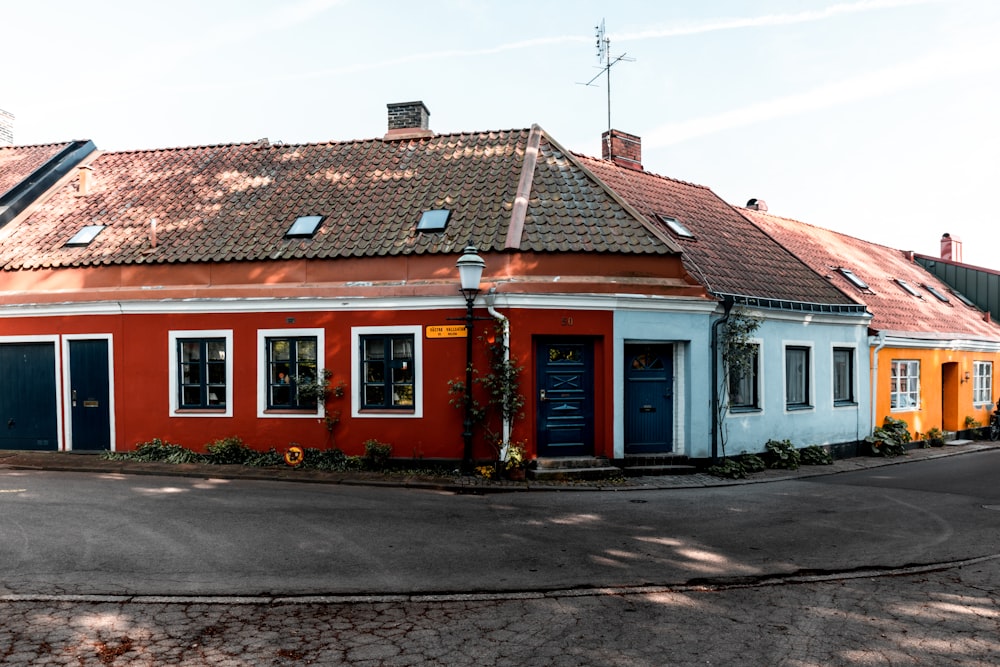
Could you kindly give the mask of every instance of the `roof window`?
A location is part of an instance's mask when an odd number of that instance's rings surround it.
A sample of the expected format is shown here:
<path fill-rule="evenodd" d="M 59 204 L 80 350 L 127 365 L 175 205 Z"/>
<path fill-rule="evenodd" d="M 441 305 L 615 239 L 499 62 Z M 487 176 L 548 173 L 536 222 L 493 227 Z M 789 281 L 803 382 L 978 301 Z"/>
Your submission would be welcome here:
<path fill-rule="evenodd" d="M 864 290 L 870 290 L 869 286 L 849 269 L 841 267 L 837 269 L 849 282 L 859 289 Z"/>
<path fill-rule="evenodd" d="M 451 211 L 447 209 L 434 209 L 423 212 L 417 226 L 417 231 L 424 232 L 439 232 L 445 229 L 449 220 Z"/>
<path fill-rule="evenodd" d="M 286 238 L 312 238 L 325 216 L 317 215 L 310 215 L 308 216 L 301 216 L 297 218 L 289 228 L 285 235 Z"/>
<path fill-rule="evenodd" d="M 68 247 L 80 247 L 89 245 L 105 227 L 105 225 L 98 224 L 96 225 L 88 225 L 82 228 L 64 244 Z"/>
<path fill-rule="evenodd" d="M 963 294 L 955 289 L 948 289 L 952 294 L 966 305 L 970 307 L 977 308 L 976 304 Z"/>
<path fill-rule="evenodd" d="M 914 287 L 904 280 L 896 278 L 898 279 L 894 279 L 897 284 L 910 294 L 918 298 L 923 298 L 920 292 Z"/>
<path fill-rule="evenodd" d="M 923 284 L 924 288 L 938 299 L 941 301 L 946 303 L 950 301 L 948 297 L 929 284 Z"/>
<path fill-rule="evenodd" d="M 664 224 L 675 234 L 680 237 L 687 238 L 694 238 L 694 235 L 688 228 L 675 218 L 661 214 L 657 214 L 657 216 L 663 224 Z"/>

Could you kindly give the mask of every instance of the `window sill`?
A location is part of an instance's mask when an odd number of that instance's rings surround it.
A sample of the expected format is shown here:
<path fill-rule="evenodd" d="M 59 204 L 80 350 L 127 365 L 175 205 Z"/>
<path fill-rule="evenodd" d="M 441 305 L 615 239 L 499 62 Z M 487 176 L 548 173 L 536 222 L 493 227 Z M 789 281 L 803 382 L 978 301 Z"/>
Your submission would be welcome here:
<path fill-rule="evenodd" d="M 318 410 L 314 409 L 275 408 L 268 408 L 263 413 L 269 416 L 281 416 L 285 415 L 290 416 L 305 416 L 320 417 Z"/>
<path fill-rule="evenodd" d="M 227 414 L 227 410 L 224 408 L 179 408 L 174 411 L 174 415 L 215 415 L 213 414 L 223 415 Z"/>
<path fill-rule="evenodd" d="M 732 414 L 752 414 L 761 413 L 762 409 L 759 407 L 733 407 L 728 411 Z"/>
<path fill-rule="evenodd" d="M 806 404 L 797 404 L 795 405 L 786 405 L 786 411 L 792 412 L 795 411 L 809 411 L 814 409 L 814 406 Z"/>
<path fill-rule="evenodd" d="M 416 414 L 416 410 L 412 408 L 400 409 L 374 408 L 362 408 L 357 413 L 361 415 L 384 415 L 389 416 L 412 415 Z"/>
<path fill-rule="evenodd" d="M 834 407 L 857 407 L 858 403 L 855 401 L 834 401 Z"/>

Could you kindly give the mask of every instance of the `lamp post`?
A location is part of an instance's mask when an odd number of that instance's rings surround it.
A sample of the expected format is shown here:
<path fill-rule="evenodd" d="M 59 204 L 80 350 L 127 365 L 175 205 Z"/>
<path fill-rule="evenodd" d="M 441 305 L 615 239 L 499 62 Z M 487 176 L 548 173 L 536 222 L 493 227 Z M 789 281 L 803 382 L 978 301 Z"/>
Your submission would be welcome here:
<path fill-rule="evenodd" d="M 474 303 L 479 291 L 480 282 L 485 263 L 475 247 L 470 243 L 456 263 L 460 279 L 460 291 L 466 301 L 466 372 L 464 406 L 463 439 L 463 472 L 470 473 L 473 465 L 472 418 L 472 389 L 473 373 L 472 358 L 473 348 L 472 344 L 474 320 Z"/>

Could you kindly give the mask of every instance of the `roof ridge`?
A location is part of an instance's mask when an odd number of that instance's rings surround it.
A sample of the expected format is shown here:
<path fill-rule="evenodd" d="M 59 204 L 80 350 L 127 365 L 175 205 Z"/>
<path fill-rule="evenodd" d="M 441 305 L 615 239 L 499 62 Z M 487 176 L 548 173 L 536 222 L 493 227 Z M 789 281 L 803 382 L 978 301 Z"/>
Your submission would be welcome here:
<path fill-rule="evenodd" d="M 381 143 L 420 142 L 458 136 L 480 136 L 504 133 L 529 133 L 532 128 L 510 128 L 508 129 L 438 133 L 425 137 L 412 137 L 404 139 L 385 139 L 383 136 L 340 140 L 331 139 L 327 140 L 298 142 L 294 143 L 277 140 L 271 141 L 264 138 L 251 141 L 220 142 L 220 143 L 128 149 L 102 151 L 106 154 L 128 154 L 149 153 L 235 147 L 285 148 L 360 144 L 377 142 Z M 266 139 L 268 144 L 261 145 Z"/>
<path fill-rule="evenodd" d="M 855 236 L 819 225 L 784 216 L 779 216 L 767 212 L 736 206 L 736 208 L 742 211 L 747 211 L 754 215 L 765 216 L 798 224 L 833 234 L 848 239 L 850 239 L 874 246 L 900 253 L 905 253 L 910 252 L 895 247 L 872 241 Z"/>

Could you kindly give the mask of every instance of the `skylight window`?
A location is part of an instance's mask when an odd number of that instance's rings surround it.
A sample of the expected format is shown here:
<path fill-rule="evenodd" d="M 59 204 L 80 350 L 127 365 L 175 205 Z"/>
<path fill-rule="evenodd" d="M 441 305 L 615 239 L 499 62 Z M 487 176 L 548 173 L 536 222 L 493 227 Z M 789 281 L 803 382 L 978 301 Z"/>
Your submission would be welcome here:
<path fill-rule="evenodd" d="M 68 247 L 77 247 L 86 246 L 90 244 L 105 227 L 105 225 L 87 225 L 81 229 L 64 244 Z"/>
<path fill-rule="evenodd" d="M 324 218 L 322 215 L 311 215 L 307 216 L 301 216 L 296 219 L 285 234 L 285 238 L 312 238 Z"/>
<path fill-rule="evenodd" d="M 895 279 L 895 282 L 907 292 L 913 296 L 919 298 L 923 298 L 920 292 L 906 281 L 902 279 Z"/>
<path fill-rule="evenodd" d="M 657 216 L 672 232 L 678 236 L 686 238 L 694 238 L 694 234 L 678 220 L 672 217 L 661 214 L 657 214 Z"/>
<path fill-rule="evenodd" d="M 975 308 L 976 304 L 974 303 L 962 293 L 954 289 L 948 290 L 957 298 L 961 301 L 966 305 Z"/>
<path fill-rule="evenodd" d="M 852 284 L 859 289 L 864 290 L 870 290 L 869 286 L 860 278 L 847 268 L 839 268 L 838 271 Z"/>
<path fill-rule="evenodd" d="M 946 303 L 950 301 L 948 297 L 929 284 L 924 284 L 923 287 L 933 295 L 941 301 Z"/>
<path fill-rule="evenodd" d="M 451 211 L 447 209 L 433 209 L 424 211 L 417 225 L 417 231 L 424 232 L 432 232 L 443 231 L 446 227 L 449 220 Z"/>

